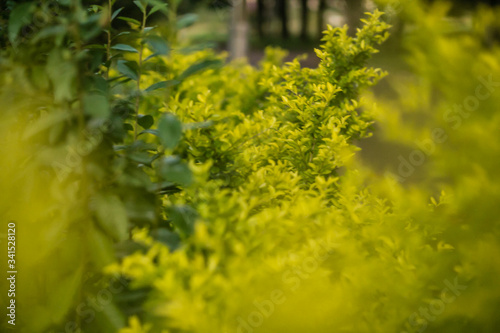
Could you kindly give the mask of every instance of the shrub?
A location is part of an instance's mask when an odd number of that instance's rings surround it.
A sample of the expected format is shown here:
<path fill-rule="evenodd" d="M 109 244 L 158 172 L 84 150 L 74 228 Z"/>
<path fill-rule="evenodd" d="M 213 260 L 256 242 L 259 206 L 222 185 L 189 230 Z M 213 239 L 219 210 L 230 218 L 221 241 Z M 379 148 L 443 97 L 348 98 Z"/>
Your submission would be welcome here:
<path fill-rule="evenodd" d="M 299 59 L 283 64 L 284 50 L 270 49 L 257 69 L 240 60 L 224 64 L 226 55 L 181 44 L 176 38 L 175 13 L 176 0 L 166 7 L 156 0 L 135 2 L 143 21 L 123 16 L 113 1 L 86 9 L 79 1 L 59 2 L 43 26 L 36 26 L 34 16 L 43 15 L 47 5 L 30 2 L 9 6 L 8 30 L 0 33 L 2 44 L 8 45 L 0 56 L 0 100 L 7 106 L 0 128 L 5 138 L 2 146 L 0 211 L 4 220 L 17 221 L 19 327 L 28 332 L 256 332 L 494 332 L 498 324 L 498 219 L 497 130 L 498 49 L 486 35 L 497 15 L 485 10 L 477 12 L 469 31 L 458 31 L 445 20 L 448 8 L 439 3 L 427 7 L 416 1 L 398 2 L 400 13 L 411 28 L 402 36 L 411 72 L 391 79 L 391 95 L 366 93 L 385 73 L 366 64 L 389 33 L 379 11 L 368 15 L 354 38 L 348 37 L 346 28 L 328 28 L 316 53 L 321 61 L 317 69 L 301 68 Z M 408 154 L 395 157 L 399 164 L 383 176 L 359 159 L 357 143 L 370 136 L 375 119 L 381 130 L 374 133 L 386 141 L 408 146 Z M 148 18 L 154 11 L 169 18 L 166 27 L 149 27 Z M 112 21 L 125 21 L 131 28 L 119 32 Z"/>

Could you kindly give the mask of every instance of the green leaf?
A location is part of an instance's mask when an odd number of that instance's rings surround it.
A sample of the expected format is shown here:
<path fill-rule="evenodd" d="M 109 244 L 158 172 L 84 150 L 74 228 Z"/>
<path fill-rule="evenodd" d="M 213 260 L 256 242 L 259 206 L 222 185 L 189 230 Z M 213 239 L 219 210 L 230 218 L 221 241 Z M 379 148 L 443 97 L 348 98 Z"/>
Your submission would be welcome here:
<path fill-rule="evenodd" d="M 154 118 L 150 115 L 143 115 L 139 114 L 138 117 L 138 124 L 145 129 L 149 129 L 154 123 Z"/>
<path fill-rule="evenodd" d="M 176 116 L 172 114 L 164 114 L 160 119 L 158 126 L 158 134 L 160 141 L 162 145 L 169 149 L 174 149 L 178 144 L 182 136 L 182 124 Z"/>
<path fill-rule="evenodd" d="M 113 262 L 115 258 L 114 253 L 113 242 L 111 238 L 106 235 L 93 225 L 88 228 L 89 238 L 88 236 L 89 246 L 89 250 L 91 257 L 92 262 L 98 266 L 96 267 L 104 267 Z"/>
<path fill-rule="evenodd" d="M 213 121 L 209 120 L 208 121 L 192 123 L 189 123 L 183 124 L 183 129 L 186 130 L 200 129 L 207 128 L 211 127 L 213 125 Z"/>
<path fill-rule="evenodd" d="M 197 44 L 182 48 L 177 49 L 177 51 L 181 54 L 190 54 L 201 50 L 210 49 L 216 48 L 217 44 L 213 42 L 203 42 L 201 43 L 197 43 Z"/>
<path fill-rule="evenodd" d="M 126 35 L 128 35 L 132 32 L 128 31 L 125 31 L 121 32 L 111 38 L 113 39 Z"/>
<path fill-rule="evenodd" d="M 107 302 L 102 305 L 102 311 L 97 312 L 96 317 L 98 318 L 99 324 L 100 329 L 107 332 L 117 332 L 126 325 L 126 319 L 124 315 L 114 302 Z"/>
<path fill-rule="evenodd" d="M 106 97 L 100 94 L 90 93 L 83 96 L 83 104 L 85 113 L 93 117 L 98 118 L 108 118 L 111 112 L 108 101 Z"/>
<path fill-rule="evenodd" d="M 54 92 L 54 99 L 58 102 L 72 99 L 75 93 L 76 88 L 75 83 L 77 72 L 75 64 L 68 60 L 64 60 L 62 56 L 62 50 L 58 49 L 53 49 L 48 57 L 46 70 L 53 86 Z"/>
<path fill-rule="evenodd" d="M 93 203 L 95 206 L 95 212 L 98 224 L 106 234 L 107 234 L 117 241 L 122 241 L 128 238 L 128 220 L 126 210 L 124 205 L 118 196 L 108 193 L 98 193 L 93 199 Z"/>
<path fill-rule="evenodd" d="M 179 30 L 190 26 L 194 24 L 198 19 L 198 15 L 197 14 L 189 13 L 191 14 L 186 14 L 179 17 L 176 23 L 176 28 Z"/>
<path fill-rule="evenodd" d="M 131 160 L 141 164 L 149 165 L 152 161 L 153 160 L 153 156 L 150 154 L 146 152 L 137 151 L 133 151 L 129 153 L 128 152 L 127 157 Z"/>
<path fill-rule="evenodd" d="M 39 41 L 48 37 L 57 36 L 60 38 L 63 38 L 67 31 L 67 27 L 63 25 L 57 25 L 55 26 L 51 26 L 43 29 L 38 32 L 31 42 L 33 44 L 37 43 Z"/>
<path fill-rule="evenodd" d="M 175 156 L 169 156 L 160 161 L 160 173 L 164 180 L 170 182 L 178 184 L 189 186 L 192 182 L 192 175 L 191 171 L 186 163 L 182 162 L 179 157 Z"/>
<path fill-rule="evenodd" d="M 120 8 L 114 11 L 111 17 L 111 20 L 114 20 L 119 13 L 125 8 L 123 7 Z"/>
<path fill-rule="evenodd" d="M 47 307 L 52 318 L 57 321 L 61 320 L 71 307 L 74 300 L 75 299 L 82 281 L 81 280 L 83 268 L 83 264 L 75 269 L 67 276 L 57 276 L 58 279 L 57 286 L 53 291 L 52 296 L 48 298 L 48 304 L 44 305 Z"/>
<path fill-rule="evenodd" d="M 22 139 L 25 140 L 29 139 L 35 135 L 52 127 L 56 126 L 71 117 L 70 113 L 64 112 L 53 112 L 55 113 L 50 113 L 43 117 L 33 123 L 31 123 L 27 126 L 25 131 L 23 134 Z"/>
<path fill-rule="evenodd" d="M 22 27 L 30 23 L 33 14 L 32 9 L 32 5 L 31 1 L 26 3 L 23 3 L 14 7 L 9 17 L 8 28 L 8 35 L 10 42 L 14 44 L 17 36 Z"/>
<path fill-rule="evenodd" d="M 154 53 L 162 55 L 167 55 L 170 51 L 170 49 L 166 41 L 162 38 L 159 36 L 153 35 L 145 38 L 146 42 L 150 47 L 153 51 Z"/>
<path fill-rule="evenodd" d="M 148 15 L 150 15 L 157 11 L 161 11 L 164 14 L 168 14 L 167 4 L 165 0 L 145 0 L 148 4 L 149 5 L 153 7 L 151 10 Z M 178 3 L 177 4 L 177 5 L 183 0 L 173 0 Z"/>
<path fill-rule="evenodd" d="M 126 131 L 134 131 L 134 127 L 130 124 L 128 123 L 124 123 L 123 125 L 123 129 Z"/>
<path fill-rule="evenodd" d="M 106 47 L 106 46 L 99 44 L 89 44 L 91 45 L 87 45 L 83 48 L 88 49 L 104 49 L 105 51 Z"/>
<path fill-rule="evenodd" d="M 132 23 L 136 25 L 141 26 L 141 23 L 138 21 L 134 19 L 126 17 L 120 16 L 117 18 L 127 22 Z"/>
<path fill-rule="evenodd" d="M 180 81 L 176 80 L 169 80 L 167 81 L 161 81 L 153 84 L 149 87 L 145 89 L 145 92 L 150 92 L 159 89 L 165 88 L 176 85 L 180 83 Z"/>
<path fill-rule="evenodd" d="M 199 62 L 192 65 L 187 69 L 180 75 L 179 80 L 182 80 L 192 75 L 205 69 L 213 67 L 222 65 L 222 61 L 220 60 L 204 60 Z"/>
<path fill-rule="evenodd" d="M 139 78 L 139 69 L 137 63 L 134 61 L 119 60 L 117 63 L 117 68 L 120 73 L 133 80 L 137 81 Z"/>
<path fill-rule="evenodd" d="M 153 26 L 151 27 L 144 27 L 144 33 L 148 33 L 156 28 L 157 28 L 157 26 Z"/>
<path fill-rule="evenodd" d="M 113 46 L 110 48 L 117 50 L 129 52 L 138 53 L 138 50 L 131 46 L 126 44 L 117 44 Z"/>
<path fill-rule="evenodd" d="M 83 40 L 87 41 L 91 40 L 102 32 L 102 28 L 99 22 L 101 19 L 103 14 L 101 13 L 96 13 L 98 14 L 89 15 L 85 21 L 81 22 L 80 27 L 80 34 Z"/>
<path fill-rule="evenodd" d="M 157 136 L 158 136 L 158 131 L 156 130 L 151 129 L 147 129 L 142 131 L 137 135 L 139 136 L 143 134 L 147 134 L 145 133 L 151 134 Z"/>
<path fill-rule="evenodd" d="M 165 228 L 157 228 L 156 230 L 152 232 L 153 237 L 160 242 L 168 246 L 168 248 L 172 251 L 174 251 L 180 247 L 182 243 L 180 238 L 178 234 L 169 230 Z"/>
<path fill-rule="evenodd" d="M 167 5 L 166 3 L 159 3 L 153 6 L 153 7 L 148 14 L 148 16 L 153 14 L 154 13 L 158 11 L 160 11 L 165 14 L 168 12 Z"/>
<path fill-rule="evenodd" d="M 141 1 L 133 1 L 134 4 L 139 8 L 142 13 L 145 13 L 146 12 L 146 8 Z"/>
<path fill-rule="evenodd" d="M 175 206 L 167 208 L 167 215 L 170 220 L 175 227 L 179 230 L 182 235 L 187 236 L 192 235 L 194 231 L 195 222 L 198 217 L 198 213 L 192 207 L 185 205 L 180 206 Z"/>

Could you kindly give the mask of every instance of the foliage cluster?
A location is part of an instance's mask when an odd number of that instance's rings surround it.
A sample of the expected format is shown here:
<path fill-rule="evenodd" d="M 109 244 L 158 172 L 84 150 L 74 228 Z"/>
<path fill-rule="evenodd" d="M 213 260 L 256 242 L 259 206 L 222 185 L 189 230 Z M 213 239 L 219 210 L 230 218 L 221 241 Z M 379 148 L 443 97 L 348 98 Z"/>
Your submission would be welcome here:
<path fill-rule="evenodd" d="M 298 59 L 284 64 L 282 50 L 270 49 L 257 69 L 240 60 L 224 65 L 225 56 L 181 44 L 174 32 L 192 23 L 193 16 L 175 17 L 176 0 L 166 6 L 155 0 L 134 1 L 144 20 L 122 16 L 114 1 L 87 9 L 78 1 L 57 1 L 56 13 L 27 37 L 22 29 L 44 11 L 45 6 L 31 1 L 13 6 L 8 22 L 8 48 L 0 56 L 0 99 L 7 107 L 0 127 L 3 137 L 0 182 L 0 214 L 4 220 L 17 220 L 19 247 L 19 323 L 25 332 L 327 332 L 454 332 L 459 331 L 494 332 L 497 326 L 499 257 L 498 171 L 498 106 L 500 71 L 498 46 L 484 45 L 486 29 L 495 23 L 496 14 L 480 10 L 468 31 L 458 31 L 445 19 L 448 8 L 440 4 L 425 7 L 416 1 L 402 2 L 402 13 L 412 26 L 405 38 L 412 74 L 393 80 L 391 98 L 360 94 L 386 74 L 365 64 L 389 34 L 378 10 L 367 16 L 354 38 L 347 35 L 347 28 L 328 28 L 316 53 L 321 60 L 317 69 L 301 68 Z M 404 157 L 422 181 L 416 182 L 403 166 L 398 174 L 381 177 L 358 160 L 356 142 L 370 135 L 375 118 L 383 131 L 384 138 L 423 152 Z M 167 27 L 148 27 L 148 16 L 155 12 L 169 17 Z M 124 20 L 131 28 L 121 32 L 113 28 L 113 20 Z M 432 140 L 435 128 L 441 129 L 440 141 Z M 473 111 L 472 97 L 480 102 Z"/>

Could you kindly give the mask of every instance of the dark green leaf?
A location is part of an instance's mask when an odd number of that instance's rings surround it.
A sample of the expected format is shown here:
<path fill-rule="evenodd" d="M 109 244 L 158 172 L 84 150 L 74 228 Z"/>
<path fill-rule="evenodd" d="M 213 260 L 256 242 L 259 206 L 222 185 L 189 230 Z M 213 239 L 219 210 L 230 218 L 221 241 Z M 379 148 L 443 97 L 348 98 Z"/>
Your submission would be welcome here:
<path fill-rule="evenodd" d="M 144 30 L 144 33 L 148 33 L 156 28 L 158 26 L 155 26 L 151 27 L 146 27 L 142 30 Z"/>
<path fill-rule="evenodd" d="M 167 55 L 168 54 L 170 50 L 168 45 L 166 41 L 162 38 L 158 36 L 154 35 L 145 38 L 146 41 L 153 51 L 157 54 L 163 55 Z"/>
<path fill-rule="evenodd" d="M 124 315 L 117 306 L 114 302 L 107 302 L 102 305 L 102 310 L 96 313 L 96 315 L 100 323 L 99 327 L 108 332 L 117 332 L 126 325 L 126 319 Z"/>
<path fill-rule="evenodd" d="M 137 81 L 139 77 L 139 72 L 137 63 L 134 61 L 119 60 L 117 63 L 117 68 L 120 73 L 133 80 Z"/>
<path fill-rule="evenodd" d="M 83 265 L 78 266 L 70 272 L 68 276 L 58 276 L 57 288 L 54 289 L 52 293 L 53 297 L 49 297 L 47 302 L 45 305 L 46 309 L 51 315 L 54 320 L 62 320 L 71 307 L 81 284 Z"/>
<path fill-rule="evenodd" d="M 120 8 L 114 11 L 111 17 L 111 20 L 114 20 L 119 13 L 125 8 L 123 7 Z"/>
<path fill-rule="evenodd" d="M 91 91 L 100 93 L 102 95 L 107 95 L 109 87 L 107 82 L 106 79 L 101 76 L 97 75 L 94 76 L 89 78 L 91 80 L 92 84 Z"/>
<path fill-rule="evenodd" d="M 141 1 L 133 1 L 135 5 L 139 8 L 142 13 L 145 13 L 146 12 L 146 8 Z"/>
<path fill-rule="evenodd" d="M 187 164 L 181 161 L 179 157 L 173 156 L 169 156 L 160 161 L 160 173 L 164 180 L 178 184 L 189 186 L 192 182 L 192 174 Z"/>
<path fill-rule="evenodd" d="M 86 49 L 106 49 L 106 46 L 99 44 L 93 44 L 85 46 Z"/>
<path fill-rule="evenodd" d="M 102 31 L 101 24 L 100 26 L 99 22 L 101 19 L 102 13 L 99 13 L 88 16 L 86 21 L 82 22 L 80 26 L 80 34 L 83 40 L 87 41 L 90 40 L 100 34 Z"/>
<path fill-rule="evenodd" d="M 194 24 L 198 19 L 198 15 L 190 13 L 190 14 L 183 15 L 179 17 L 176 23 L 176 28 L 179 30 L 190 26 Z"/>
<path fill-rule="evenodd" d="M 121 32 L 114 36 L 112 39 L 114 39 L 121 36 L 125 35 L 129 35 L 130 33 L 130 31 L 125 31 Z"/>
<path fill-rule="evenodd" d="M 61 25 L 57 25 L 55 26 L 51 26 L 40 30 L 32 40 L 31 43 L 36 43 L 39 41 L 48 37 L 55 36 L 61 36 L 61 38 L 66 34 L 67 30 L 66 26 Z"/>
<path fill-rule="evenodd" d="M 162 182 L 156 183 L 152 183 L 148 189 L 148 191 L 153 192 L 159 192 L 172 191 L 179 190 L 177 184 L 171 182 L 163 181 Z"/>
<path fill-rule="evenodd" d="M 106 97 L 102 95 L 98 94 L 94 94 L 86 94 L 83 98 L 83 104 L 85 113 L 93 117 L 98 118 L 108 118 L 111 112 L 109 107 L 109 103 Z"/>
<path fill-rule="evenodd" d="M 148 165 L 152 162 L 152 158 L 153 158 L 150 153 L 138 151 L 134 151 L 127 154 L 127 157 L 132 160 L 139 163 Z"/>
<path fill-rule="evenodd" d="M 146 62 L 151 59 L 155 57 L 159 56 L 159 54 L 154 53 L 149 56 L 145 58 L 143 62 Z"/>
<path fill-rule="evenodd" d="M 138 115 L 138 124 L 145 129 L 149 129 L 154 123 L 154 120 L 152 116 L 150 115 Z"/>
<path fill-rule="evenodd" d="M 168 248 L 172 251 L 174 251 L 179 248 L 181 244 L 181 240 L 178 234 L 171 231 L 165 228 L 159 228 L 152 232 L 153 237 L 157 240 L 163 243 L 168 246 Z"/>
<path fill-rule="evenodd" d="M 95 263 L 99 267 L 103 267 L 113 262 L 115 258 L 114 257 L 114 251 L 112 239 L 106 235 L 101 231 L 97 228 L 92 225 L 87 229 L 89 234 L 88 238 L 89 244 L 89 249 L 91 257 L 92 262 Z"/>
<path fill-rule="evenodd" d="M 168 12 L 167 5 L 165 0 L 145 0 L 148 4 L 149 5 L 153 7 L 149 13 L 148 15 L 150 15 L 159 10 L 160 11 L 165 14 L 169 13 Z M 173 0 L 176 1 L 178 3 L 183 0 Z"/>
<path fill-rule="evenodd" d="M 8 25 L 8 35 L 10 42 L 14 44 L 17 36 L 22 27 L 30 23 L 32 16 L 32 2 L 26 2 L 28 3 L 23 3 L 16 6 L 14 8 L 10 14 Z"/>
<path fill-rule="evenodd" d="M 182 136 L 182 124 L 176 116 L 172 114 L 164 114 L 160 119 L 158 126 L 158 134 L 160 141 L 166 148 L 170 149 L 174 149 L 178 144 Z"/>
<path fill-rule="evenodd" d="M 133 131 L 134 129 L 132 125 L 128 123 L 124 123 L 123 126 L 124 130 L 127 131 Z"/>
<path fill-rule="evenodd" d="M 179 80 L 182 80 L 192 75 L 205 69 L 217 66 L 221 66 L 222 62 L 221 60 L 204 60 L 199 62 L 192 65 L 187 69 L 180 75 Z"/>
<path fill-rule="evenodd" d="M 70 113 L 64 112 L 54 112 L 42 117 L 37 121 L 33 123 L 28 125 L 21 139 L 25 140 L 30 138 L 35 135 L 52 127 L 57 126 L 57 124 L 67 120 L 67 119 L 71 117 Z"/>
<path fill-rule="evenodd" d="M 167 215 L 169 219 L 175 227 L 179 230 L 182 235 L 187 236 L 191 235 L 194 231 L 194 227 L 196 220 L 198 216 L 197 212 L 192 207 L 185 205 L 181 206 L 175 206 L 167 208 Z"/>
<path fill-rule="evenodd" d="M 125 150 L 127 149 L 127 145 L 116 145 L 114 146 L 113 147 L 114 151 L 120 151 Z"/>
<path fill-rule="evenodd" d="M 145 92 L 150 92 L 159 89 L 165 88 L 176 85 L 180 83 L 180 81 L 174 80 L 170 80 L 166 81 L 161 81 L 156 83 L 145 89 Z"/>
<path fill-rule="evenodd" d="M 153 7 L 148 14 L 148 15 L 152 15 L 154 13 L 158 11 L 160 11 L 166 14 L 168 10 L 167 8 L 167 4 L 165 3 L 159 3 L 153 6 Z"/>
<path fill-rule="evenodd" d="M 142 24 L 140 22 L 134 19 L 126 17 L 121 16 L 117 18 L 127 22 L 132 23 L 139 26 Z"/>
<path fill-rule="evenodd" d="M 124 205 L 118 196 L 108 193 L 99 193 L 94 197 L 92 202 L 94 206 L 96 216 L 99 226 L 103 229 L 105 233 L 109 235 L 115 240 L 120 241 L 127 239 L 128 235 L 128 220 L 126 210 Z"/>
<path fill-rule="evenodd" d="M 131 151 L 156 151 L 157 146 L 153 143 L 148 143 L 141 140 L 137 140 L 130 145 L 128 150 Z"/>
<path fill-rule="evenodd" d="M 142 131 L 137 135 L 139 136 L 143 134 L 144 134 L 148 133 L 153 135 L 158 136 L 158 131 L 156 130 L 151 129 L 147 129 Z"/>
<path fill-rule="evenodd" d="M 46 70 L 54 88 L 54 97 L 56 101 L 72 100 L 76 89 L 75 84 L 75 80 L 77 73 L 76 64 L 68 60 L 63 59 L 61 49 L 53 49 L 49 55 Z"/>
<path fill-rule="evenodd" d="M 113 46 L 110 48 L 117 50 L 123 51 L 130 52 L 138 53 L 138 50 L 131 46 L 126 44 L 117 44 Z"/>

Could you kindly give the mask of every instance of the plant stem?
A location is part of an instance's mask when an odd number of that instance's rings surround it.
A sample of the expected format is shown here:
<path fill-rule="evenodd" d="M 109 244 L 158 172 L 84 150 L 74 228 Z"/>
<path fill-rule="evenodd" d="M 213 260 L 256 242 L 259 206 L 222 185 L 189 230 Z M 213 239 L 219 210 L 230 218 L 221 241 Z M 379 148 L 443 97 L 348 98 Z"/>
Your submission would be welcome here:
<path fill-rule="evenodd" d="M 170 0 L 168 3 L 168 23 L 170 27 L 169 36 L 169 42 L 173 44 L 172 45 L 176 44 L 177 40 L 177 31 L 176 27 L 177 17 L 177 13 L 178 1 L 174 0 Z"/>
<path fill-rule="evenodd" d="M 147 17 L 146 12 L 144 12 L 143 17 L 141 29 L 141 38 L 139 52 L 139 58 L 138 67 L 139 65 L 137 84 L 137 91 L 135 107 L 135 112 L 134 135 L 134 141 L 138 140 L 137 139 L 138 131 L 138 124 L 139 112 L 140 100 L 141 96 L 140 83 L 142 71 L 142 62 L 144 43 L 143 45 L 142 37 L 144 33 L 144 29 L 146 25 L 146 19 Z"/>
<path fill-rule="evenodd" d="M 109 62 L 109 61 L 111 57 L 111 48 L 110 50 L 111 44 L 111 26 L 112 6 L 112 0 L 108 0 L 108 19 L 107 17 L 108 22 L 107 41 L 106 61 Z M 105 79 L 108 80 L 109 78 L 109 74 L 110 64 L 108 64 L 105 75 Z"/>

